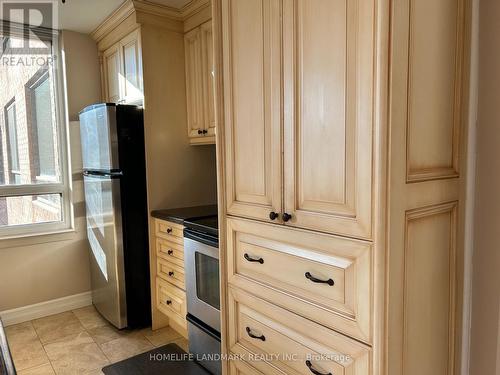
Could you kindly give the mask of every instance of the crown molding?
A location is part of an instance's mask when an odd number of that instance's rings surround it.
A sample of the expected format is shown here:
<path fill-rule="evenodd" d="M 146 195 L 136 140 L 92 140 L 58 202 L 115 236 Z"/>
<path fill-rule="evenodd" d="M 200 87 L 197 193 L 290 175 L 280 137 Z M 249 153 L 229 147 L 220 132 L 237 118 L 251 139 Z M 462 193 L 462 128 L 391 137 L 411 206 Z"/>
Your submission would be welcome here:
<path fill-rule="evenodd" d="M 135 10 L 133 0 L 129 0 L 125 2 L 109 16 L 93 31 L 89 34 L 97 43 L 101 40 L 108 34 L 113 30 L 125 19 L 129 16 L 134 13 Z"/>
<path fill-rule="evenodd" d="M 190 2 L 183 6 L 180 10 L 180 12 L 184 20 L 203 10 L 205 8 L 210 6 L 212 1 L 208 0 L 191 0 Z"/>
<path fill-rule="evenodd" d="M 184 22 L 185 20 L 202 11 L 211 5 L 210 0 L 192 0 L 181 8 L 179 9 L 159 4 L 146 0 L 129 0 L 124 3 L 100 24 L 95 30 L 90 33 L 90 36 L 97 42 L 101 41 L 104 37 L 112 31 L 129 16 L 137 12 L 162 17 L 170 20 Z"/>

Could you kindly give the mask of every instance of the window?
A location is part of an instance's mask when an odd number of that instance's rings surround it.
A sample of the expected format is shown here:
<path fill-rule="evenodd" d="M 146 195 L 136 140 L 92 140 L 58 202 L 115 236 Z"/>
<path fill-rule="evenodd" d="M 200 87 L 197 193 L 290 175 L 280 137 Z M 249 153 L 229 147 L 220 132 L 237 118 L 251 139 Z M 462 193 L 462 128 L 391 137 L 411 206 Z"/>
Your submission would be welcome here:
<path fill-rule="evenodd" d="M 57 181 L 59 177 L 59 173 L 56 161 L 57 129 L 55 125 L 52 98 L 49 75 L 48 71 L 43 70 L 39 74 L 35 75 L 36 81 L 27 87 L 27 92 L 30 97 L 27 106 L 31 120 L 32 148 L 34 154 L 33 173 L 34 177 L 39 180 L 46 181 Z"/>
<path fill-rule="evenodd" d="M 66 125 L 62 113 L 62 88 L 60 77 L 59 59 L 53 57 L 58 48 L 51 41 L 58 41 L 51 32 L 45 40 L 29 40 L 30 49 L 20 52 L 7 47 L 0 51 L 0 106 L 4 112 L 0 128 L 0 238 L 7 236 L 33 235 L 69 229 L 72 225 L 69 174 L 67 155 Z M 8 36 L 6 46 L 15 46 L 24 45 L 24 40 L 21 34 Z"/>
<path fill-rule="evenodd" d="M 12 100 L 5 108 L 5 113 L 6 131 L 7 141 L 8 159 L 9 163 L 8 167 L 9 171 L 9 183 L 13 184 L 17 184 L 21 183 L 20 176 L 19 158 L 18 143 L 17 131 L 16 108 L 14 100 Z"/>

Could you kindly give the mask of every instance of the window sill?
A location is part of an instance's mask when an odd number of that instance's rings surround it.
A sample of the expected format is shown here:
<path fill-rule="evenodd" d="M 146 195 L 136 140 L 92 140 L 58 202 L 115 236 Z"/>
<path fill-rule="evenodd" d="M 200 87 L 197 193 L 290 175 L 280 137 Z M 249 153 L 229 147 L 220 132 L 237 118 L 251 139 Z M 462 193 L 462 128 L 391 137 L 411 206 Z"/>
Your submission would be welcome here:
<path fill-rule="evenodd" d="M 81 240 L 86 238 L 86 231 L 79 233 L 73 228 L 69 228 L 67 229 L 63 229 L 51 231 L 44 233 L 37 232 L 32 234 L 27 234 L 7 236 L 0 236 L 0 250 L 10 248 L 30 246 L 54 242 L 69 241 Z"/>

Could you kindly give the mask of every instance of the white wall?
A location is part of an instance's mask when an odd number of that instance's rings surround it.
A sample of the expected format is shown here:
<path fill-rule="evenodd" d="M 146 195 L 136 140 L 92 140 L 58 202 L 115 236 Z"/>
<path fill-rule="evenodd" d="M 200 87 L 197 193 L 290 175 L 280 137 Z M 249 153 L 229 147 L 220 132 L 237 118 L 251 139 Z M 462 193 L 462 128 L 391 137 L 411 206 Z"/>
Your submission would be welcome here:
<path fill-rule="evenodd" d="M 0 311 L 7 310 L 88 291 L 90 289 L 88 248 L 85 225 L 85 208 L 83 198 L 83 185 L 81 175 L 81 168 L 78 124 L 72 123 L 69 130 L 69 135 L 72 146 L 73 188 L 75 207 L 75 232 L 62 234 L 12 240 L 0 240 Z M 84 107 L 100 100 L 100 87 L 98 57 L 95 43 L 88 35 L 67 31 L 63 31 L 63 46 L 66 64 L 69 119 L 73 120 L 78 118 L 78 111 Z"/>

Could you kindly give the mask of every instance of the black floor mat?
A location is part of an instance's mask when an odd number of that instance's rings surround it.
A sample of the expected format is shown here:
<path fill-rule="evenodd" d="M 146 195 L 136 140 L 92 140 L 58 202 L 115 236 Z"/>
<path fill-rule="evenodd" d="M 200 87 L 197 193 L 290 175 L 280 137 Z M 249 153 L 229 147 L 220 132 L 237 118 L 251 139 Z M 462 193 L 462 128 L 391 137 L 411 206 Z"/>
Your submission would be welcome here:
<path fill-rule="evenodd" d="M 193 361 L 188 358 L 186 353 L 179 347 L 175 344 L 169 344 L 155 349 L 105 367 L 101 370 L 107 375 L 199 375 L 209 375 L 210 373 Z"/>

